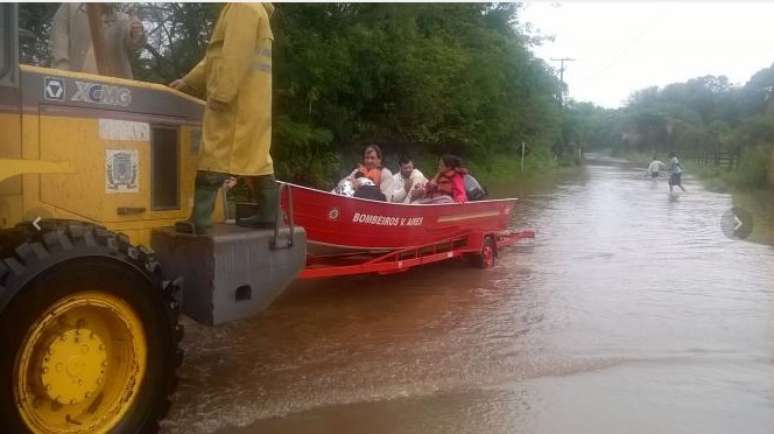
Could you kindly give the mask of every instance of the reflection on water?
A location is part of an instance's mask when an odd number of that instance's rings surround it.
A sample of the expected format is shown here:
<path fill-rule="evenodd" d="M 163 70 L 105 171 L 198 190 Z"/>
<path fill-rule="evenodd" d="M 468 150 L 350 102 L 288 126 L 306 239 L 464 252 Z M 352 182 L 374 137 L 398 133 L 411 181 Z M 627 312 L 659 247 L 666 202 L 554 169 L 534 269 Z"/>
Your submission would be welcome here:
<path fill-rule="evenodd" d="M 732 204 L 729 196 L 705 191 L 688 177 L 685 183 L 690 192 L 670 201 L 665 180 L 651 182 L 641 172 L 618 161 L 601 160 L 590 163 L 581 176 L 571 177 L 551 188 L 525 190 L 513 225 L 535 227 L 538 238 L 503 254 L 494 270 L 479 271 L 460 263 L 440 264 L 394 276 L 349 278 L 296 284 L 261 317 L 210 329 L 187 322 L 186 355 L 180 386 L 169 418 L 163 425 L 165 433 L 312 433 L 316 432 L 429 433 L 467 432 L 508 433 L 651 433 L 655 432 L 716 433 L 770 433 L 774 422 L 773 330 L 774 248 L 724 238 L 719 218 Z"/>

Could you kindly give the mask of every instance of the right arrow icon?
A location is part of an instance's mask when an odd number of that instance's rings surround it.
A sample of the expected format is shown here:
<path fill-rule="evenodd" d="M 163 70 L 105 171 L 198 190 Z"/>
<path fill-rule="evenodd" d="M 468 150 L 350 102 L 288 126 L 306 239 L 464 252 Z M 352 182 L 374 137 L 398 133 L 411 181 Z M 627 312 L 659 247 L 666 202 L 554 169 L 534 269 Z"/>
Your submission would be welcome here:
<path fill-rule="evenodd" d="M 736 224 L 734 230 L 736 233 L 743 225 L 743 221 L 739 219 L 739 218 L 735 213 L 734 218 Z"/>
<path fill-rule="evenodd" d="M 728 238 L 736 240 L 742 240 L 748 238 L 751 234 L 753 230 L 753 217 L 750 212 L 740 207 L 734 207 L 727 210 L 721 217 L 721 230 Z"/>

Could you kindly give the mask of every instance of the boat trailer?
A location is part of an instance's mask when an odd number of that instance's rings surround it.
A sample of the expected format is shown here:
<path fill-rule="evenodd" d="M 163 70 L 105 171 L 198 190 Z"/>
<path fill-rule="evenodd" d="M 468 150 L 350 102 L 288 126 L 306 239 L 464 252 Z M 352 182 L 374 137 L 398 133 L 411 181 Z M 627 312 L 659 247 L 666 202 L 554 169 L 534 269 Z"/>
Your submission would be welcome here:
<path fill-rule="evenodd" d="M 316 256 L 308 255 L 306 265 L 299 278 L 308 279 L 376 273 L 383 275 L 403 272 L 415 267 L 452 259 L 464 257 L 479 268 L 489 268 L 494 266 L 494 261 L 501 249 L 527 238 L 534 238 L 535 232 L 531 229 L 501 231 L 493 233 L 470 233 L 429 244 L 376 253 L 365 251 Z"/>

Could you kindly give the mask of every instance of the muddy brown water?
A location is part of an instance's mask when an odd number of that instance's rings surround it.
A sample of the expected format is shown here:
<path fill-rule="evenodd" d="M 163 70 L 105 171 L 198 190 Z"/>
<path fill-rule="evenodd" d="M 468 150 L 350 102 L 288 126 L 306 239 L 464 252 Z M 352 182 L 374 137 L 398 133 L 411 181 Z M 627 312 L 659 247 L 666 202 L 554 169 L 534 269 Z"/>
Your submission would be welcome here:
<path fill-rule="evenodd" d="M 523 198 L 512 225 L 535 227 L 537 239 L 503 253 L 494 269 L 482 272 L 461 263 L 438 264 L 394 276 L 345 278 L 296 283 L 260 317 L 209 329 L 186 321 L 185 358 L 178 392 L 162 431 L 167 434 L 243 433 L 773 433 L 774 424 L 774 247 L 726 238 L 719 227 L 722 214 L 733 205 L 729 195 L 708 192 L 687 175 L 688 194 L 670 199 L 664 179 L 653 182 L 642 177 L 642 171 L 619 161 L 603 158 L 590 161 L 580 174 L 564 178 L 555 185 L 516 189 Z"/>

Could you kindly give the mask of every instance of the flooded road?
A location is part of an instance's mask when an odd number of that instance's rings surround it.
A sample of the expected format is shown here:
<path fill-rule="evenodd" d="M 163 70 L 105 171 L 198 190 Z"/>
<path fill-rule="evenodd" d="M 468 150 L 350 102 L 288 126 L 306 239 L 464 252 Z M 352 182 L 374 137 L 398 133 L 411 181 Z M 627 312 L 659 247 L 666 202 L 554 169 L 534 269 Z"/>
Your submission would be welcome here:
<path fill-rule="evenodd" d="M 535 227 L 537 238 L 502 254 L 494 270 L 480 271 L 461 263 L 438 264 L 395 276 L 351 278 L 299 283 L 292 287 L 261 317 L 210 329 L 186 321 L 186 357 L 173 407 L 163 426 L 163 433 L 623 433 L 771 433 L 774 428 L 774 247 L 727 239 L 721 231 L 721 215 L 733 206 L 729 195 L 708 192 L 688 176 L 684 183 L 689 193 L 670 199 L 664 179 L 654 183 L 623 162 L 598 160 L 554 187 L 525 191 L 513 225 Z"/>

